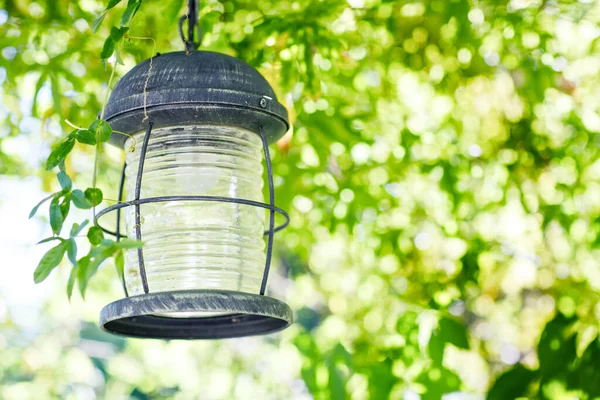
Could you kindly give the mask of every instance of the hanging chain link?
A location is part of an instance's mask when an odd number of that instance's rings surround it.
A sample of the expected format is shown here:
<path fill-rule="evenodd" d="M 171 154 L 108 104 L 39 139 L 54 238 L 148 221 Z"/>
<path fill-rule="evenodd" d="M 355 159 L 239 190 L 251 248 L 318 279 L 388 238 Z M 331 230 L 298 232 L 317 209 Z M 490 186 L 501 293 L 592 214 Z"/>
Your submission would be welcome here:
<path fill-rule="evenodd" d="M 188 13 L 179 19 L 179 30 L 180 36 L 185 45 L 186 51 L 187 53 L 198 48 L 202 41 L 202 32 L 198 22 L 198 13 L 199 9 L 198 0 L 188 0 Z M 188 27 L 187 38 L 185 37 L 183 27 L 185 20 L 188 20 Z M 197 40 L 195 40 L 196 33 L 197 31 Z"/>

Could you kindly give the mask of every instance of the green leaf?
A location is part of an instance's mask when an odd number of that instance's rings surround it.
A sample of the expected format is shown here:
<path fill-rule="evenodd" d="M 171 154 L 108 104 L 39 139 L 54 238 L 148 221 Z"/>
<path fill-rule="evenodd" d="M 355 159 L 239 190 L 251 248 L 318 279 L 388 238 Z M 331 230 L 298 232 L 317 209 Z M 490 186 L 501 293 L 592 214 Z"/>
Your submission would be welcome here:
<path fill-rule="evenodd" d="M 76 263 L 71 270 L 69 276 L 67 284 L 67 295 L 69 300 L 71 299 L 73 290 L 77 276 L 78 272 L 78 266 Z"/>
<path fill-rule="evenodd" d="M 73 265 L 76 265 L 77 261 L 76 256 L 77 258 L 77 245 L 74 239 L 71 239 L 67 241 L 68 245 L 67 250 L 67 254 L 69 259 Z"/>
<path fill-rule="evenodd" d="M 576 358 L 576 336 L 571 334 L 569 330 L 575 319 L 565 317 L 562 313 L 557 313 L 553 320 L 547 323 L 542 334 L 537 348 L 537 352 L 540 366 L 539 370 L 545 376 L 550 376 L 563 369 Z"/>
<path fill-rule="evenodd" d="M 115 50 L 118 44 L 123 38 L 129 27 L 123 27 L 119 28 L 112 26 L 110 36 L 106 40 L 100 55 L 101 59 L 105 60 L 111 57 Z"/>
<path fill-rule="evenodd" d="M 85 190 L 84 194 L 86 199 L 90 202 L 92 206 L 96 206 L 100 204 L 102 202 L 103 198 L 103 194 L 101 190 L 97 188 L 89 188 Z"/>
<path fill-rule="evenodd" d="M 81 295 L 85 298 L 85 292 L 89 278 L 92 274 L 88 275 L 88 271 L 90 268 L 91 261 L 91 257 L 88 255 L 78 260 L 77 277 L 78 282 Z"/>
<path fill-rule="evenodd" d="M 115 50 L 115 57 L 116 63 L 120 65 L 124 65 L 124 63 L 122 59 L 121 52 L 119 47 L 118 46 Z"/>
<path fill-rule="evenodd" d="M 46 252 L 40 261 L 34 273 L 34 282 L 39 283 L 46 279 L 55 267 L 58 266 L 62 259 L 67 248 L 67 243 L 68 242 L 64 241 L 59 244 Z"/>
<path fill-rule="evenodd" d="M 113 8 L 123 0 L 111 0 L 107 6 L 104 11 L 99 17 L 95 19 L 92 25 L 92 32 L 95 33 L 97 32 L 99 28 L 106 16 L 108 11 Z"/>
<path fill-rule="evenodd" d="M 441 400 L 445 394 L 455 392 L 459 390 L 461 386 L 460 378 L 453 372 L 439 365 L 426 368 L 415 380 L 415 382 L 421 385 L 426 391 L 420 395 L 420 399 L 425 400 Z"/>
<path fill-rule="evenodd" d="M 57 175 L 58 180 L 60 185 L 63 190 L 70 191 L 72 187 L 72 182 L 70 178 L 64 171 L 60 171 Z"/>
<path fill-rule="evenodd" d="M 110 125 L 107 121 L 101 120 L 96 120 L 90 125 L 89 130 L 95 135 L 97 142 L 107 142 L 110 138 L 112 133 L 112 129 Z"/>
<path fill-rule="evenodd" d="M 457 347 L 465 349 L 469 348 L 467 333 L 465 326 L 453 319 L 444 317 L 438 321 L 438 328 L 433 331 L 428 344 L 428 354 L 433 361 L 439 365 L 441 365 L 443 361 L 444 350 L 446 344 L 452 344 Z"/>
<path fill-rule="evenodd" d="M 57 193 L 55 193 L 53 194 L 48 196 L 40 201 L 31 211 L 29 215 L 29 218 L 32 218 L 37 212 L 40 206 L 47 201 L 51 199 L 57 195 Z"/>
<path fill-rule="evenodd" d="M 88 230 L 87 237 L 89 241 L 92 245 L 97 245 L 101 243 L 104 239 L 104 235 L 102 231 L 99 227 L 93 226 Z"/>
<path fill-rule="evenodd" d="M 63 222 L 67 218 L 70 208 L 70 200 L 71 196 L 69 192 L 64 198 L 60 206 L 61 214 L 62 212 Z"/>
<path fill-rule="evenodd" d="M 62 240 L 65 240 L 59 237 L 53 236 L 44 239 L 36 243 L 36 244 L 40 244 L 45 243 L 56 240 L 64 241 Z"/>
<path fill-rule="evenodd" d="M 89 209 L 93 207 L 93 205 L 90 200 L 87 199 L 85 195 L 81 190 L 77 189 L 71 192 L 71 199 L 73 203 L 77 208 L 82 209 Z"/>
<path fill-rule="evenodd" d="M 88 220 L 84 220 L 84 222 L 80 224 L 76 223 L 74 223 L 70 232 L 70 238 L 75 238 L 88 223 L 89 222 Z"/>
<path fill-rule="evenodd" d="M 465 326 L 461 323 L 454 319 L 448 318 L 442 318 L 439 322 L 439 329 L 443 334 L 444 338 L 446 338 L 447 342 L 450 343 L 459 348 L 465 349 L 469 349 L 468 334 Z"/>
<path fill-rule="evenodd" d="M 126 34 L 129 29 L 128 27 L 119 27 L 121 28 L 112 27 L 111 30 L 110 37 L 112 37 L 115 42 L 118 42 L 123 39 L 125 34 Z"/>
<path fill-rule="evenodd" d="M 122 279 L 124 275 L 124 255 L 123 251 L 118 251 L 118 252 L 115 256 L 115 265 L 117 270 L 118 276 Z"/>
<path fill-rule="evenodd" d="M 116 243 L 117 247 L 121 249 L 128 249 L 141 248 L 144 244 L 140 241 L 135 240 L 131 239 L 123 239 Z"/>
<path fill-rule="evenodd" d="M 62 89 L 61 91 L 59 76 L 55 73 L 51 72 L 50 75 L 51 92 L 53 100 L 54 110 L 59 116 L 61 121 L 63 119 L 62 116 L 63 115 L 61 102 L 62 96 Z"/>
<path fill-rule="evenodd" d="M 169 3 L 169 4 L 168 8 L 165 13 L 168 22 L 172 22 L 172 23 L 176 21 L 183 6 L 184 2 L 184 0 L 174 0 Z"/>
<path fill-rule="evenodd" d="M 115 253 L 115 249 L 113 245 L 105 246 L 101 245 L 98 247 L 93 249 L 93 251 L 85 257 L 79 260 L 78 265 L 79 265 L 78 280 L 81 296 L 84 297 L 88 282 L 97 271 L 99 267 L 104 261 Z"/>
<path fill-rule="evenodd" d="M 123 0 L 110 0 L 106 8 L 105 7 L 105 11 L 107 11 L 113 8 L 121 2 Z"/>
<path fill-rule="evenodd" d="M 93 21 L 92 26 L 92 33 L 96 33 L 105 18 L 107 13 L 105 11 L 98 17 Z"/>
<path fill-rule="evenodd" d="M 105 40 L 104 45 L 100 54 L 101 59 L 105 60 L 111 57 L 114 52 L 116 45 L 115 41 L 110 36 Z"/>
<path fill-rule="evenodd" d="M 499 400 L 514 399 L 525 396 L 528 388 L 537 375 L 535 371 L 530 370 L 519 364 L 498 377 L 490 389 L 486 398 L 488 400 Z"/>
<path fill-rule="evenodd" d="M 100 244 L 101 246 L 95 249 L 94 250 L 94 255 L 100 254 L 101 251 L 102 253 L 105 249 L 110 248 L 114 251 L 118 250 L 117 249 L 116 242 L 112 240 L 108 239 L 103 239 Z"/>
<path fill-rule="evenodd" d="M 79 130 L 74 131 L 74 136 L 76 140 L 83 144 L 94 145 L 96 144 L 96 135 L 91 131 L 86 129 L 86 130 L 81 129 Z"/>
<path fill-rule="evenodd" d="M 48 76 L 47 73 L 43 72 L 40 76 L 36 84 L 35 90 L 32 103 L 32 115 L 37 116 L 38 116 L 38 100 L 37 102 L 38 95 L 42 87 L 47 80 Z"/>
<path fill-rule="evenodd" d="M 52 201 L 50 207 L 50 224 L 52 228 L 53 233 L 57 235 L 60 234 L 64 220 L 63 215 L 61 208 L 59 204 L 59 197 L 55 197 Z"/>
<path fill-rule="evenodd" d="M 126 10 L 123 12 L 120 24 L 121 27 L 125 26 L 129 26 L 131 20 L 141 5 L 141 0 L 129 0 L 128 3 Z"/>
<path fill-rule="evenodd" d="M 47 160 L 46 165 L 46 170 L 50 170 L 55 167 L 59 165 L 66 157 L 70 153 L 74 146 L 75 140 L 72 138 L 68 138 L 60 143 L 50 154 Z"/>
<path fill-rule="evenodd" d="M 342 374 L 335 363 L 330 361 L 325 363 L 328 365 L 329 378 L 328 383 L 329 383 L 330 399 L 339 400 L 343 400 L 347 398 L 345 388 L 345 382 Z"/>
<path fill-rule="evenodd" d="M 588 346 L 587 348 L 580 358 L 574 363 L 575 367 L 570 370 L 567 380 L 568 387 L 572 389 L 577 389 L 581 390 L 592 398 L 597 399 L 600 395 L 600 379 L 598 379 L 598 360 L 600 360 L 600 341 L 597 336 Z"/>

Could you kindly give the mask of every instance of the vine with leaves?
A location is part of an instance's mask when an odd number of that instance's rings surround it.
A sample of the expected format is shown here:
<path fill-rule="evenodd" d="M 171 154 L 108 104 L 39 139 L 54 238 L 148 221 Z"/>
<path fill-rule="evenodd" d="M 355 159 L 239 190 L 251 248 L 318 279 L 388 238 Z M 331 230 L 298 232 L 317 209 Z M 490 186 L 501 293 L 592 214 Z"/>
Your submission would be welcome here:
<path fill-rule="evenodd" d="M 65 122 L 75 129 L 54 147 L 47 159 L 45 167 L 47 171 L 59 168 L 56 176 L 61 189 L 44 198 L 31 210 L 29 218 L 32 218 L 43 204 L 49 201 L 49 222 L 53 235 L 42 240 L 37 244 L 55 241 L 60 242 L 44 254 L 34 272 L 34 283 L 43 282 L 62 261 L 66 255 L 72 266 L 67 284 L 67 294 L 70 300 L 76 283 L 83 298 L 89 281 L 106 260 L 113 258 L 119 275 L 124 275 L 124 250 L 141 247 L 142 243 L 131 239 L 123 239 L 117 242 L 106 238 L 101 228 L 97 226 L 88 226 L 89 219 L 73 223 L 68 236 L 61 236 L 72 205 L 78 209 L 91 210 L 102 203 L 104 197 L 102 190 L 95 185 L 98 171 L 99 157 L 104 144 L 108 141 L 113 133 L 113 129 L 104 118 L 104 112 L 117 64 L 123 65 L 120 53 L 120 47 L 124 40 L 128 38 L 127 34 L 132 19 L 140 7 L 143 0 L 128 0 L 127 6 L 124 10 L 118 27 L 113 26 L 100 54 L 101 61 L 107 68 L 107 60 L 114 55 L 115 60 L 108 83 L 107 93 L 99 118 L 91 123 L 88 128 L 79 127 L 67 121 Z M 83 190 L 74 188 L 73 181 L 66 170 L 65 161 L 77 144 L 94 146 L 95 150 L 92 186 Z M 92 32 L 96 33 L 108 12 L 123 0 L 110 0 L 104 11 L 92 24 Z M 89 252 L 78 259 L 77 239 L 84 237 L 89 241 Z M 81 234 L 87 228 L 86 235 Z"/>

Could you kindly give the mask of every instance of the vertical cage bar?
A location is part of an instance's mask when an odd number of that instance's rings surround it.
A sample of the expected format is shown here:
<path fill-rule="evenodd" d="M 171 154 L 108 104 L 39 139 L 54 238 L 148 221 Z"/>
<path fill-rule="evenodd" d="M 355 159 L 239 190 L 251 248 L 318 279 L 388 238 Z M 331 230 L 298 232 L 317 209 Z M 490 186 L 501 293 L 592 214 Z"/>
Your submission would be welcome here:
<path fill-rule="evenodd" d="M 262 282 L 261 284 L 260 295 L 264 295 L 266 290 L 267 283 L 272 255 L 272 250 L 274 234 L 274 222 L 275 214 L 274 205 L 275 201 L 274 196 L 274 188 L 272 168 L 267 140 L 262 127 L 259 127 L 259 131 L 263 146 L 266 163 L 269 192 L 269 203 L 270 207 L 269 212 L 269 222 L 268 241 L 265 265 Z"/>
<path fill-rule="evenodd" d="M 119 188 L 117 201 L 121 204 L 123 197 L 123 193 L 125 180 L 125 176 L 127 164 L 125 160 L 123 165 Z M 121 237 L 120 233 L 121 217 L 121 209 L 119 208 L 116 212 L 116 227 L 115 231 L 116 241 L 119 242 Z M 121 279 L 122 285 L 124 291 L 125 297 L 129 297 L 124 275 L 124 271 L 121 271 L 121 275 L 119 278 Z"/>
<path fill-rule="evenodd" d="M 135 189 L 135 200 L 139 200 L 141 195 L 141 187 L 144 163 L 145 159 L 150 136 L 154 122 L 149 122 L 140 153 Z M 141 247 L 137 249 L 139 266 L 139 271 L 142 282 L 144 293 L 149 293 L 149 290 L 143 255 L 143 250 Z M 135 204 L 135 228 L 136 240 L 141 241 L 141 225 L 140 204 Z"/>

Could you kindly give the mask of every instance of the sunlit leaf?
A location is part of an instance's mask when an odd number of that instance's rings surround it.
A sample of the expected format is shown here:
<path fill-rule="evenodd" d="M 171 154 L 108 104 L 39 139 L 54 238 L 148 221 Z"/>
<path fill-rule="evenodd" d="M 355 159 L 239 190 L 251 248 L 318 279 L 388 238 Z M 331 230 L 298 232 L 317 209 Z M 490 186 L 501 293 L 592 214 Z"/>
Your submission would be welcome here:
<path fill-rule="evenodd" d="M 95 133 L 94 133 L 89 130 L 86 130 L 81 129 L 74 131 L 74 136 L 76 140 L 83 144 L 95 145 L 96 143 L 96 137 Z"/>
<path fill-rule="evenodd" d="M 103 12 L 100 16 L 95 19 L 92 24 L 92 31 L 93 33 L 97 33 L 98 30 L 105 18 L 107 13 L 105 12 Z"/>
<path fill-rule="evenodd" d="M 96 226 L 93 226 L 88 230 L 87 237 L 89 241 L 92 245 L 97 245 L 101 243 L 104 238 L 104 234 L 100 228 Z"/>
<path fill-rule="evenodd" d="M 88 220 L 84 220 L 81 224 L 75 223 L 74 223 L 70 232 L 70 237 L 73 238 L 77 236 L 85 227 L 88 223 L 89 222 Z"/>
<path fill-rule="evenodd" d="M 71 269 L 68 280 L 67 285 L 67 295 L 69 300 L 71 299 L 75 283 L 77 278 L 78 272 L 78 265 L 74 265 Z"/>
<path fill-rule="evenodd" d="M 496 379 L 486 398 L 488 400 L 502 400 L 519 398 L 525 396 L 528 388 L 537 375 L 535 371 L 530 370 L 519 364 L 506 372 Z"/>
<path fill-rule="evenodd" d="M 110 36 L 106 40 L 103 48 L 100 54 L 101 59 L 107 59 L 111 57 L 115 50 L 117 46 L 121 41 L 129 28 L 127 27 L 123 27 L 119 28 L 115 27 L 111 27 L 111 31 Z"/>
<path fill-rule="evenodd" d="M 59 165 L 71 151 L 73 149 L 75 141 L 73 138 L 68 138 L 61 142 L 50 154 L 47 160 L 46 165 L 46 170 L 50 170 L 55 167 Z"/>
<path fill-rule="evenodd" d="M 142 2 L 142 0 L 129 0 L 126 9 L 122 15 L 121 21 L 120 22 L 120 26 L 129 26 L 131 20 L 140 7 Z"/>
<path fill-rule="evenodd" d="M 58 197 L 54 197 L 50 205 L 50 211 L 49 215 L 50 223 L 53 233 L 57 235 L 60 234 L 64 220 L 63 213 L 60 206 Z"/>
<path fill-rule="evenodd" d="M 67 241 L 68 243 L 67 253 L 69 261 L 74 265 L 77 263 L 77 245 L 75 239 L 71 239 Z"/>
<path fill-rule="evenodd" d="M 102 142 L 107 142 L 110 138 L 112 133 L 112 129 L 109 123 L 103 120 L 96 120 L 89 126 L 89 131 L 95 134 L 97 141 Z"/>
<path fill-rule="evenodd" d="M 85 193 L 78 189 L 72 191 L 71 196 L 73 203 L 77 208 L 84 209 L 89 209 L 93 207 L 93 205 L 91 201 L 87 198 L 86 199 Z"/>
<path fill-rule="evenodd" d="M 103 194 L 101 190 L 97 188 L 89 188 L 84 191 L 85 198 L 92 206 L 96 206 L 100 204 L 102 202 L 103 198 Z"/>
<path fill-rule="evenodd" d="M 60 171 L 57 175 L 57 178 L 62 189 L 66 191 L 67 191 L 71 190 L 72 184 L 72 182 L 69 176 L 64 171 Z"/>
<path fill-rule="evenodd" d="M 61 261 L 67 248 L 68 242 L 64 241 L 59 244 L 46 252 L 40 261 L 34 273 L 34 282 L 39 283 L 46 279 L 55 267 L 57 267 Z"/>
<path fill-rule="evenodd" d="M 134 240 L 132 239 L 121 239 L 120 241 L 116 243 L 116 246 L 121 249 L 129 249 L 140 248 L 143 246 L 143 242 Z"/>
<path fill-rule="evenodd" d="M 29 215 L 29 218 L 32 218 L 37 212 L 39 208 L 42 204 L 56 196 L 57 194 L 55 193 L 41 200 L 31 211 Z"/>

